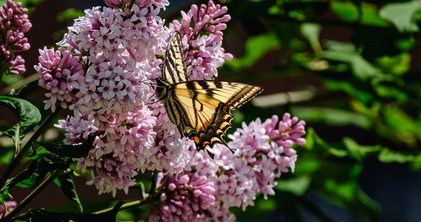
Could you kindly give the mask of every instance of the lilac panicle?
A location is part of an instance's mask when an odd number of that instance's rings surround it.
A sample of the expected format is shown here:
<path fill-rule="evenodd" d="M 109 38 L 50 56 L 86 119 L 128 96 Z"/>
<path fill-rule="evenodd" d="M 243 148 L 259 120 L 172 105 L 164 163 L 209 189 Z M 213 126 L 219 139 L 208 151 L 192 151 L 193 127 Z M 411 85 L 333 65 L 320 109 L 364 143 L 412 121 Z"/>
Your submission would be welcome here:
<path fill-rule="evenodd" d="M 22 3 L 16 3 L 11 0 L 7 0 L 7 4 L 0 8 L 0 30 L 2 34 L 0 34 L 0 55 L 1 61 L 0 63 L 1 69 L 10 71 L 10 73 L 17 74 L 21 74 L 26 71 L 25 66 L 25 62 L 23 58 L 18 54 L 29 50 L 30 46 L 28 40 L 25 36 L 25 33 L 29 31 L 32 26 L 28 18 L 27 9 L 22 7 Z"/>
<path fill-rule="evenodd" d="M 194 151 L 193 156 L 180 175 L 189 175 L 189 178 L 206 178 L 213 190 L 214 202 L 203 213 L 189 210 L 188 205 L 183 202 L 187 197 L 182 198 L 173 194 L 169 197 L 167 193 L 161 194 L 166 198 L 161 198 L 160 204 L 156 205 L 150 216 L 153 221 L 187 221 L 191 220 L 200 221 L 235 221 L 235 216 L 228 210 L 232 207 L 240 207 L 244 210 L 249 206 L 253 205 L 258 193 L 262 193 L 266 197 L 274 194 L 274 188 L 276 181 L 282 174 L 293 170 L 297 156 L 293 146 L 305 144 L 305 122 L 300 120 L 296 117 L 291 117 L 290 113 L 285 113 L 281 119 L 275 116 L 263 122 L 259 119 L 247 125 L 245 123 L 232 134 L 227 136 L 232 140 L 227 145 L 236 151 L 232 153 L 225 145 L 213 145 L 214 160 L 203 151 Z M 171 174 L 161 174 L 160 189 L 164 189 L 173 181 L 177 181 L 178 177 Z"/>
<path fill-rule="evenodd" d="M 128 7 L 132 4 L 133 0 L 104 0 L 105 3 L 108 7 L 113 8 L 119 8 L 124 9 Z"/>
<path fill-rule="evenodd" d="M 202 169 L 207 172 L 206 174 L 208 178 L 213 178 L 215 186 L 215 191 L 216 203 L 210 211 L 214 215 L 218 215 L 224 220 L 218 220 L 214 217 L 207 217 L 201 216 L 202 221 L 233 221 L 235 217 L 229 214 L 229 208 L 234 207 L 240 207 L 244 210 L 249 206 L 254 205 L 254 201 L 258 193 L 262 193 L 265 197 L 274 194 L 273 188 L 276 184 L 276 180 L 284 173 L 293 170 L 297 156 L 295 151 L 292 147 L 296 145 L 302 145 L 306 142 L 303 137 L 305 133 L 305 125 L 304 121 L 300 121 L 295 117 L 291 118 L 290 114 L 286 113 L 280 121 L 276 115 L 262 123 L 259 119 L 252 122 L 248 125 L 244 124 L 232 134 L 228 135 L 231 140 L 227 145 L 236 151 L 234 154 L 223 145 L 217 145 L 212 148 L 215 155 L 214 159 L 204 168 L 197 164 L 196 173 L 200 175 Z"/>
<path fill-rule="evenodd" d="M 73 144 L 87 138 L 87 134 L 95 132 L 99 136 L 95 142 L 95 147 L 88 156 L 77 160 L 79 169 L 83 170 L 92 169 L 93 179 L 90 183 L 95 184 L 100 192 L 115 192 L 120 189 L 127 190 L 138 171 L 155 170 L 181 173 L 192 157 L 188 150 L 195 150 L 192 141 L 182 137 L 176 128 L 167 117 L 165 109 L 161 104 L 151 100 L 156 100 L 154 91 L 150 89 L 151 82 L 161 75 L 162 56 L 166 50 L 168 38 L 174 30 L 164 27 L 164 22 L 157 14 L 169 4 L 166 0 L 111 1 L 105 3 L 112 8 L 95 8 L 85 11 L 85 16 L 78 18 L 59 44 L 57 50 L 46 49 L 40 51 L 39 64 L 34 67 L 41 75 L 39 85 L 47 90 L 45 104 L 46 109 L 55 110 L 57 106 L 74 110 L 74 116 L 61 121 L 59 126 L 65 130 L 66 142 Z M 186 51 L 193 64 L 188 64 L 192 79 L 216 76 L 216 68 L 221 66 L 227 54 L 223 52 L 221 28 L 213 28 L 230 20 L 225 8 L 210 2 L 207 7 L 212 19 L 202 21 L 201 28 L 196 28 L 195 32 L 210 31 L 205 35 L 191 35 L 194 46 L 201 49 L 190 48 Z M 131 123 L 130 118 L 139 118 L 139 111 L 144 112 L 148 130 L 137 131 L 135 127 L 124 123 Z M 91 131 L 84 132 L 77 129 L 78 124 Z M 116 138 L 130 138 L 123 144 Z M 116 173 L 116 169 L 126 169 L 121 171 L 127 173 Z M 202 11 L 200 17 L 207 17 Z M 183 45 L 191 44 L 185 41 Z"/>
<path fill-rule="evenodd" d="M 136 176 L 147 171 L 159 171 L 158 191 L 159 202 L 153 203 L 149 219 L 153 221 L 234 221 L 236 217 L 228 210 L 232 207 L 244 208 L 253 205 L 257 194 L 273 195 L 276 181 L 283 173 L 293 171 L 297 157 L 294 145 L 304 145 L 305 123 L 286 113 L 280 120 L 276 115 L 263 122 L 258 119 L 247 125 L 245 124 L 230 136 L 228 146 L 235 150 L 234 154 L 224 145 L 213 146 L 214 160 L 205 152 L 197 151 L 192 141 L 182 136 L 175 125 L 169 119 L 164 106 L 158 102 L 152 85 L 157 77 L 161 76 L 162 58 L 167 48 L 167 42 L 171 32 L 178 31 L 182 36 L 182 41 L 189 79 L 212 79 L 217 76 L 217 68 L 233 56 L 222 48 L 223 31 L 230 18 L 225 7 L 210 1 L 199 6 L 193 5 L 187 13 L 183 12 L 181 21 L 173 21 L 168 28 L 157 14 L 169 4 L 167 0 L 106 0 L 107 7 L 90 9 L 71 26 L 56 50 L 44 48 L 40 51 L 39 64 L 34 67 L 41 74 L 39 85 L 47 90 L 45 108 L 55 110 L 58 106 L 73 110 L 73 114 L 58 122 L 57 127 L 64 129 L 67 144 L 80 144 L 95 132 L 94 146 L 86 157 L 75 159 L 78 170 L 91 172 L 92 178 L 88 183 L 94 185 L 100 194 L 109 192 L 115 195 L 120 190 L 128 192 L 129 187 L 136 183 Z"/>
<path fill-rule="evenodd" d="M 280 121 L 276 115 L 262 123 L 259 118 L 248 125 L 244 125 L 231 135 L 228 136 L 232 141 L 228 143 L 229 147 L 236 149 L 235 155 L 245 160 L 245 164 L 253 167 L 252 171 L 254 175 L 253 178 L 257 186 L 257 192 L 262 192 L 266 198 L 269 195 L 274 195 L 273 187 L 276 185 L 276 178 L 280 177 L 282 173 L 293 171 L 297 157 L 296 151 L 291 147 L 297 145 L 304 145 L 306 140 L 302 137 L 305 135 L 305 121 L 299 121 L 297 117 L 291 118 L 290 113 L 285 113 Z"/>
<path fill-rule="evenodd" d="M 206 218 L 211 214 L 210 209 L 215 203 L 215 188 L 213 180 L 212 182 L 213 177 L 197 174 L 197 168 L 204 169 L 203 166 L 207 164 L 208 158 L 201 155 L 203 153 L 198 153 L 192 160 L 191 166 L 194 164 L 196 170 L 185 171 L 177 175 L 169 173 L 166 174 L 160 173 L 158 177 L 158 184 L 160 196 L 160 201 L 152 208 L 150 216 L 150 221 L 195 221 L 202 217 Z"/>
<path fill-rule="evenodd" d="M 183 44 L 185 48 L 185 58 L 188 68 L 189 80 L 212 79 L 217 76 L 217 68 L 221 67 L 225 60 L 230 60 L 233 56 L 229 53 L 225 53 L 222 43 L 223 35 L 222 30 L 225 30 L 227 26 L 226 23 L 232 18 L 227 13 L 228 9 L 226 6 L 222 6 L 211 1 L 209 1 L 207 5 L 203 3 L 199 8 L 197 5 L 193 4 L 188 12 L 186 13 L 182 11 L 182 17 L 181 22 L 175 19 L 171 24 L 169 28 L 180 33 L 182 37 Z M 194 27 L 190 27 L 192 23 Z"/>
<path fill-rule="evenodd" d="M 35 69 L 41 76 L 38 82 L 39 86 L 43 87 L 49 91 L 46 95 L 48 99 L 44 101 L 46 110 L 50 108 L 54 112 L 56 108 L 56 102 L 59 102 L 61 107 L 66 108 L 75 100 L 75 95 L 72 91 L 77 80 L 73 76 L 79 75 L 83 75 L 84 72 L 82 68 L 82 64 L 79 63 L 79 56 L 73 54 L 68 50 L 62 48 L 61 50 L 47 49 L 46 46 L 43 50 L 39 50 L 40 55 L 38 59 L 40 64 L 34 66 Z"/>

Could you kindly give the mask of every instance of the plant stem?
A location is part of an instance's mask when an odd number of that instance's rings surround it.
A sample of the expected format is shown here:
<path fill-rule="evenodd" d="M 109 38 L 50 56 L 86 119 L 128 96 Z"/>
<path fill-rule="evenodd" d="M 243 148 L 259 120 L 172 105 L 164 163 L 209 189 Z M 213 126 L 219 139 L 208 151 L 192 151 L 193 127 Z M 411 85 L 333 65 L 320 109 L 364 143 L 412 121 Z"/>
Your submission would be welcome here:
<path fill-rule="evenodd" d="M 26 205 L 30 203 L 36 195 L 37 195 L 48 186 L 48 184 L 56 178 L 59 173 L 59 171 L 53 171 L 48 177 L 31 192 L 13 211 L 8 214 L 2 219 L 0 221 L 5 222 L 7 222 L 13 220 L 17 213 L 23 209 Z"/>
<path fill-rule="evenodd" d="M 12 161 L 10 165 L 9 165 L 4 173 L 0 179 L 0 187 L 3 188 L 7 180 L 12 173 L 15 168 L 17 167 L 20 162 L 32 145 L 33 142 L 38 139 L 38 138 L 45 130 L 50 124 L 51 122 L 57 115 L 61 110 L 60 108 L 57 108 L 57 110 L 49 115 L 35 131 L 33 135 L 30 137 L 28 141 Z"/>
<path fill-rule="evenodd" d="M 157 170 L 154 170 L 152 179 L 151 184 L 150 190 L 149 193 L 150 195 L 154 195 L 156 191 L 157 182 L 157 178 L 158 172 Z"/>
<path fill-rule="evenodd" d="M 155 195 L 156 196 L 150 196 L 146 198 L 139 200 L 134 201 L 126 203 L 125 203 L 118 209 L 121 210 L 127 209 L 140 206 L 145 204 L 148 203 L 155 201 L 159 199 L 159 196 Z M 114 207 L 110 207 L 110 208 L 103 209 L 95 212 L 92 213 L 94 214 L 103 214 L 111 211 L 114 210 Z"/>
<path fill-rule="evenodd" d="M 30 84 L 30 83 L 38 80 L 41 74 L 35 73 L 19 81 L 12 85 L 6 87 L 2 89 L 1 90 L 1 94 L 5 94 L 9 93 L 12 89 L 20 89 L 26 85 Z"/>
<path fill-rule="evenodd" d="M 156 194 L 156 190 L 157 182 L 158 171 L 156 169 L 153 173 L 150 190 L 149 192 L 149 196 L 140 200 L 132 201 L 133 202 L 124 203 L 118 210 L 128 209 L 128 208 L 140 206 L 144 204 L 158 200 L 159 200 L 159 195 Z M 101 214 L 109 212 L 114 210 L 114 207 L 110 207 L 99 211 L 93 212 L 93 214 Z"/>

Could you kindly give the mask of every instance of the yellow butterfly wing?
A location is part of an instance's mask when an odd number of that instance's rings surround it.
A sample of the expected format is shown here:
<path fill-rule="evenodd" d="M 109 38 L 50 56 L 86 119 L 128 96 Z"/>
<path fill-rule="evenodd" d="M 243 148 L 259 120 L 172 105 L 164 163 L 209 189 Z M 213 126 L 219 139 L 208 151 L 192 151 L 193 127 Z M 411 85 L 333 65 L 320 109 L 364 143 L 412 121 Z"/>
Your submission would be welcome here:
<path fill-rule="evenodd" d="M 206 146 L 211 146 L 216 143 L 220 143 L 225 144 L 222 138 L 226 131 L 231 125 L 232 116 L 230 110 L 238 107 L 251 99 L 263 90 L 259 87 L 240 83 L 202 80 L 194 81 L 187 81 L 187 76 L 186 65 L 183 56 L 180 34 L 176 32 L 170 37 L 168 49 L 166 53 L 162 73 L 162 78 L 157 79 L 158 84 L 157 93 L 160 99 L 164 104 L 170 120 L 178 127 L 180 133 L 192 139 L 196 144 L 197 149 L 205 149 Z"/>
<path fill-rule="evenodd" d="M 183 83 L 176 84 L 174 87 L 174 94 L 173 98 L 183 114 L 184 118 L 181 125 L 181 129 L 182 133 L 195 141 L 198 149 L 204 149 L 207 144 L 211 146 L 216 143 L 225 143 L 222 138 L 226 131 L 231 125 L 232 116 L 229 111 L 240 106 L 258 94 L 263 90 L 259 87 L 253 86 L 241 83 L 198 80 L 200 81 L 190 81 Z"/>
<path fill-rule="evenodd" d="M 186 80 L 187 71 L 185 62 L 183 54 L 183 51 L 180 34 L 177 32 L 175 32 L 170 36 L 168 48 L 165 54 L 165 58 L 163 68 L 163 79 L 167 81 L 170 84 L 175 84 L 181 82 L 185 82 Z"/>

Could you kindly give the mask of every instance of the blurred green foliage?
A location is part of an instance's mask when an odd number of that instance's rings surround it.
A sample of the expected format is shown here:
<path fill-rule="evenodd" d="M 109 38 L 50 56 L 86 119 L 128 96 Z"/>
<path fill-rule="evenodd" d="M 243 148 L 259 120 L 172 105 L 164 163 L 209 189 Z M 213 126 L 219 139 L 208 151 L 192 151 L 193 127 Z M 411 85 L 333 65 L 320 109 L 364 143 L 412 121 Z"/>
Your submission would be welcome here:
<path fill-rule="evenodd" d="M 273 211 L 281 210 L 288 221 L 303 221 L 302 208 L 321 221 L 336 221 L 319 208 L 309 195 L 315 195 L 356 215 L 365 221 L 378 221 L 381 208 L 378 203 L 366 195 L 359 185 L 359 179 L 367 161 L 376 161 L 382 164 L 398 163 L 407 164 L 414 170 L 421 170 L 421 132 L 419 128 L 421 121 L 420 107 L 421 95 L 420 67 L 415 60 L 420 41 L 418 22 L 421 18 L 421 1 L 378 1 L 300 0 L 230 0 L 227 4 L 232 20 L 226 33 L 227 38 L 242 39 L 244 48 L 236 51 L 227 47 L 227 51 L 234 52 L 235 58 L 224 67 L 223 78 L 237 80 L 240 76 L 262 84 L 268 94 L 281 93 L 286 96 L 295 90 L 308 91 L 314 95 L 305 101 L 289 100 L 288 104 L 269 104 L 265 107 L 247 107 L 241 110 L 248 113 L 241 120 L 250 121 L 257 117 L 264 119 L 274 113 L 280 115 L 287 110 L 308 123 L 307 143 L 304 148 L 297 148 L 299 156 L 294 174 L 285 174 L 278 182 L 276 196 L 265 201 L 257 200 L 256 206 L 244 212 L 238 210 L 238 217 L 248 221 L 261 218 Z"/>

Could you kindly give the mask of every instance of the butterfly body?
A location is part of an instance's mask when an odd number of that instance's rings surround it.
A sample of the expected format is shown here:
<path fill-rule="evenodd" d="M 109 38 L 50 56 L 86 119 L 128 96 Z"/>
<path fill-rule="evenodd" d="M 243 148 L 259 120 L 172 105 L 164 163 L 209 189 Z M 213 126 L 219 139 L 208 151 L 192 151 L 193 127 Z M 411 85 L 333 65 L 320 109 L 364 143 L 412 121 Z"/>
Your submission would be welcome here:
<path fill-rule="evenodd" d="M 240 83 L 209 80 L 194 80 L 188 81 L 186 77 L 187 73 L 182 51 L 180 36 L 178 33 L 174 33 L 170 39 L 169 46 L 165 58 L 163 69 L 163 76 L 156 79 L 157 83 L 156 92 L 158 99 L 162 101 L 165 107 L 170 120 L 178 127 L 180 133 L 193 140 L 199 150 L 217 143 L 225 144 L 222 138 L 226 131 L 231 125 L 232 116 L 230 110 L 237 108 L 258 94 L 263 90 L 259 87 Z"/>

